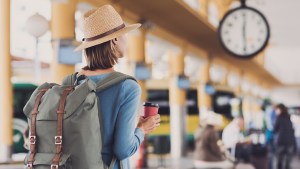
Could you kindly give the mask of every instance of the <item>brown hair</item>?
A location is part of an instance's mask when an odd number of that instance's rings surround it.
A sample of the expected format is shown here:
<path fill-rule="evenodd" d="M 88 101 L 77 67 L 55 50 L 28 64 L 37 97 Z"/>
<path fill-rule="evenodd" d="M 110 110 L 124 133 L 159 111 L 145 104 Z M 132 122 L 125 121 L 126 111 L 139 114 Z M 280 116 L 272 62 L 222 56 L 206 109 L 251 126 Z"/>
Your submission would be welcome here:
<path fill-rule="evenodd" d="M 87 48 L 84 50 L 87 62 L 87 67 L 86 65 L 83 69 L 85 70 L 89 70 L 93 71 L 97 69 L 106 69 L 111 68 L 116 64 L 118 63 L 117 50 L 117 49 L 112 40 L 111 40 L 98 45 L 97 45 Z"/>
<path fill-rule="evenodd" d="M 217 143 L 217 142 L 219 139 L 218 133 L 214 126 L 210 125 L 206 125 L 203 129 L 201 133 L 201 135 L 196 141 L 196 149 L 195 153 L 196 157 L 197 160 L 210 161 L 220 161 L 224 160 L 224 157 L 222 152 L 220 148 Z"/>
<path fill-rule="evenodd" d="M 284 104 L 280 103 L 281 104 L 277 104 L 275 107 L 275 108 L 280 110 L 280 112 L 281 112 L 279 116 L 284 117 L 289 117 L 288 109 L 287 108 Z"/>

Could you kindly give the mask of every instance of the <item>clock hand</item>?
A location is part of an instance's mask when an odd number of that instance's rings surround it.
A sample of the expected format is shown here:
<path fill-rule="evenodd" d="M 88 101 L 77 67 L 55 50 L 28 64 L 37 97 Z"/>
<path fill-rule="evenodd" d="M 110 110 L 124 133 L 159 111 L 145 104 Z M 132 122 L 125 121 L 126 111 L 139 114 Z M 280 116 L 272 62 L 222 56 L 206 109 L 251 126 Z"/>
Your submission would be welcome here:
<path fill-rule="evenodd" d="M 246 54 L 247 48 L 246 42 L 247 44 L 246 39 L 246 13 L 243 13 L 243 29 L 242 27 L 243 35 L 244 47 L 244 51 Z"/>

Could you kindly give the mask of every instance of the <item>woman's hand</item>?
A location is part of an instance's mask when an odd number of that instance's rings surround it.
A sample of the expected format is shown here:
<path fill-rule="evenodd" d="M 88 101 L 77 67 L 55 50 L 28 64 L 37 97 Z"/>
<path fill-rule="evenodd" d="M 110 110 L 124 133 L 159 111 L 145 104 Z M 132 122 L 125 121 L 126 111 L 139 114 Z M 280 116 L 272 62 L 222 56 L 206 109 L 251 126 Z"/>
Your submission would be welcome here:
<path fill-rule="evenodd" d="M 160 124 L 160 116 L 158 113 L 157 115 L 148 117 L 147 118 L 141 117 L 140 116 L 139 122 L 137 127 L 141 129 L 144 133 L 144 134 L 148 134 L 155 130 Z"/>

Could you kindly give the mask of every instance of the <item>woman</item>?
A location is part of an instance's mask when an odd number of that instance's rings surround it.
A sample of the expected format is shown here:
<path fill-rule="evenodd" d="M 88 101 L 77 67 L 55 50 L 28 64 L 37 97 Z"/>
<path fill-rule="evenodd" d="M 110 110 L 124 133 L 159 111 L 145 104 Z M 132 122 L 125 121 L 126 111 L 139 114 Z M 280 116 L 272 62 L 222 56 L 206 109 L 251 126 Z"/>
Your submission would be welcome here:
<path fill-rule="evenodd" d="M 217 120 L 218 118 L 214 116 L 216 115 L 211 115 L 211 117 L 207 118 L 205 122 L 204 126 L 199 126 L 199 128 L 197 132 L 196 133 L 196 144 L 195 159 L 194 164 L 196 168 L 214 168 L 227 169 L 231 169 L 234 167 L 232 162 L 226 159 L 225 153 L 221 150 L 220 146 L 221 142 L 219 138 L 216 126 L 221 124 Z"/>
<path fill-rule="evenodd" d="M 274 126 L 275 140 L 276 153 L 277 163 L 277 169 L 290 169 L 290 164 L 293 153 L 296 147 L 296 143 L 295 139 L 293 126 L 291 120 L 290 121 L 290 116 L 286 107 L 282 104 L 278 104 L 275 108 L 277 116 L 278 116 Z"/>
<path fill-rule="evenodd" d="M 100 100 L 102 113 L 103 125 L 103 139 L 102 157 L 105 164 L 109 166 L 114 156 L 118 160 L 114 165 L 113 169 L 120 169 L 122 164 L 123 169 L 129 169 L 130 167 L 128 158 L 136 152 L 144 139 L 144 135 L 151 132 L 160 125 L 160 116 L 158 115 L 147 118 L 146 119 L 140 118 L 137 127 L 135 121 L 138 115 L 136 112 L 139 102 L 141 93 L 139 85 L 134 81 L 128 79 L 103 91 L 96 93 Z M 96 9 L 94 9 L 84 14 L 81 24 L 84 35 L 83 43 L 76 49 L 77 51 L 82 50 L 85 55 L 87 64 L 79 74 L 87 76 L 94 81 L 97 82 L 107 77 L 110 73 L 114 71 L 114 66 L 124 54 L 126 45 L 126 40 L 125 33 L 138 28 L 141 24 L 137 24 L 126 26 L 120 16 L 111 5 L 106 5 Z"/>

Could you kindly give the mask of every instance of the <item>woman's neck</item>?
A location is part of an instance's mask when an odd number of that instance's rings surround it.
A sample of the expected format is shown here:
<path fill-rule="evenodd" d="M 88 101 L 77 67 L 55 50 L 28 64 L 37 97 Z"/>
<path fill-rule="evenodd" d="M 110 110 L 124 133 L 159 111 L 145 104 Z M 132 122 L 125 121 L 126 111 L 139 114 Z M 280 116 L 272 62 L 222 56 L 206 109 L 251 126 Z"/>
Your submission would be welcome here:
<path fill-rule="evenodd" d="M 91 71 L 92 70 L 84 70 L 82 69 L 79 73 L 79 75 L 83 75 L 90 76 L 96 75 L 103 74 L 115 71 L 113 67 L 112 68 L 104 69 L 99 69 Z"/>

